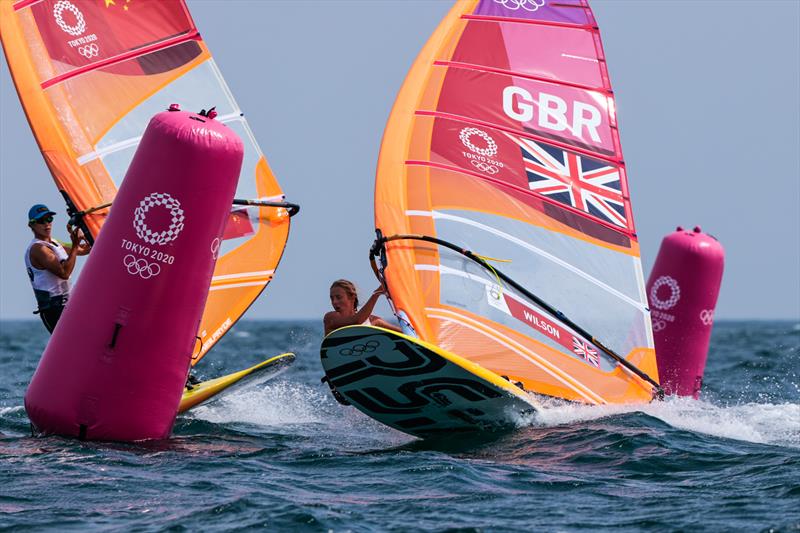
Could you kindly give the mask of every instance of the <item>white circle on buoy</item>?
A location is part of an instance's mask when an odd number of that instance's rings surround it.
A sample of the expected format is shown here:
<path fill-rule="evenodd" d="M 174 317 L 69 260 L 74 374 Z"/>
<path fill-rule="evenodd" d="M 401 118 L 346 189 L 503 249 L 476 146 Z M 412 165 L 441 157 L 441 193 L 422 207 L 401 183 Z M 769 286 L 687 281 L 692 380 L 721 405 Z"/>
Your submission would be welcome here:
<path fill-rule="evenodd" d="M 134 228 L 139 238 L 150 244 L 159 245 L 166 244 L 176 239 L 184 227 L 184 213 L 178 200 L 165 193 L 152 193 L 143 199 L 135 210 L 134 223 Z M 147 214 L 152 207 L 163 206 L 170 211 L 171 219 L 170 226 L 165 230 L 158 232 L 154 232 L 147 226 L 146 221 Z"/>
<path fill-rule="evenodd" d="M 662 310 L 666 310 L 675 306 L 680 298 L 680 288 L 677 281 L 673 278 L 669 276 L 660 276 L 655 282 L 651 288 L 650 293 L 650 302 L 652 306 Z M 659 298 L 658 291 L 663 286 L 667 286 L 670 290 L 670 296 L 666 299 Z"/>

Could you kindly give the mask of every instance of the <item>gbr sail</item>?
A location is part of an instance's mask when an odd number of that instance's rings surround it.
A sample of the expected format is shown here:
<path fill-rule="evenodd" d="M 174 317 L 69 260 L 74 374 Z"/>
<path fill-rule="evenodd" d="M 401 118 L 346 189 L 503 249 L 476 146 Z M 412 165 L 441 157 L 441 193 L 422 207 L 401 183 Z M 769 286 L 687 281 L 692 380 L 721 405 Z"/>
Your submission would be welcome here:
<path fill-rule="evenodd" d="M 288 238 L 290 222 L 284 195 L 237 104 L 196 27 L 183 0 L 7 0 L 0 3 L 0 31 L 4 52 L 24 110 L 46 163 L 74 218 L 90 236 L 97 236 L 150 117 L 177 102 L 185 110 L 198 112 L 216 106 L 217 119 L 235 131 L 245 142 L 245 155 L 236 195 L 240 200 L 232 209 L 222 241 L 214 252 L 219 254 L 193 360 L 197 362 L 239 318 L 272 279 Z"/>
<path fill-rule="evenodd" d="M 374 224 L 386 240 L 379 240 L 380 269 L 398 314 L 406 318 L 419 337 L 541 394 L 593 404 L 651 400 L 658 387 L 651 326 L 612 93 L 600 36 L 592 11 L 585 0 L 484 0 L 457 2 L 419 54 L 400 91 L 385 130 L 377 170 Z"/>

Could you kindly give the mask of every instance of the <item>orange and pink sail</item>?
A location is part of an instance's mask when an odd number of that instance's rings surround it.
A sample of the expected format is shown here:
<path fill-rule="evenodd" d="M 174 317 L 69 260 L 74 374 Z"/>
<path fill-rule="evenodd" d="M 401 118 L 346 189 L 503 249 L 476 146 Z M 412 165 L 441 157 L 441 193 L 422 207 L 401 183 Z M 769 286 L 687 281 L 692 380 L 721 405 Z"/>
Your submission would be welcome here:
<path fill-rule="evenodd" d="M 419 54 L 398 96 L 386 128 L 378 164 L 375 197 L 376 227 L 386 239 L 380 267 L 397 313 L 412 326 L 420 338 L 466 358 L 537 393 L 593 404 L 650 400 L 657 391 L 657 370 L 637 237 L 634 226 L 612 92 L 599 32 L 592 12 L 585 0 L 485 0 L 457 2 Z M 478 263 L 457 250 L 463 248 L 482 258 Z M 500 271 L 523 290 L 503 281 Z M 454 245 L 453 249 L 435 243 L 436 239 Z"/>
<path fill-rule="evenodd" d="M 108 214 L 108 204 L 112 203 L 150 117 L 178 102 L 183 110 L 198 112 L 216 106 L 216 120 L 225 124 L 245 141 L 245 156 L 235 198 L 245 200 L 233 208 L 221 244 L 214 252 L 219 255 L 205 312 L 198 333 L 194 362 L 198 361 L 241 316 L 272 279 L 288 238 L 290 218 L 286 208 L 263 203 L 283 203 L 284 195 L 237 104 L 196 27 L 183 0 L 22 0 L 0 2 L 0 34 L 8 64 L 23 106 L 48 168 L 76 219 L 92 237 L 98 234 Z"/>

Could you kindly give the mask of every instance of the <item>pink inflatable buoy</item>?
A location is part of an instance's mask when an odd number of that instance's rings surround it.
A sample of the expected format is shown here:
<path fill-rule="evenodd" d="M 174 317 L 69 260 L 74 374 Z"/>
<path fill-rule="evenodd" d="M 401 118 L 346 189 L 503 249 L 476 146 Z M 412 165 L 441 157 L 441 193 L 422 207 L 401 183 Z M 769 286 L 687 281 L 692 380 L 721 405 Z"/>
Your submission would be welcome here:
<path fill-rule="evenodd" d="M 243 159 L 243 142 L 230 129 L 207 116 L 179 111 L 175 105 L 169 111 L 157 114 L 149 123 L 105 223 L 86 262 L 78 283 L 43 355 L 25 396 L 25 408 L 32 423 L 39 432 L 96 440 L 129 441 L 169 437 L 179 404 L 216 260 L 216 252 L 231 206 Z"/>
<path fill-rule="evenodd" d="M 722 278 L 724 262 L 724 249 L 717 240 L 696 227 L 691 231 L 678 227 L 674 232 L 664 238 L 647 284 L 647 290 L 650 306 L 660 384 L 667 394 L 698 397 L 701 387 L 707 356 L 715 309 Z"/>

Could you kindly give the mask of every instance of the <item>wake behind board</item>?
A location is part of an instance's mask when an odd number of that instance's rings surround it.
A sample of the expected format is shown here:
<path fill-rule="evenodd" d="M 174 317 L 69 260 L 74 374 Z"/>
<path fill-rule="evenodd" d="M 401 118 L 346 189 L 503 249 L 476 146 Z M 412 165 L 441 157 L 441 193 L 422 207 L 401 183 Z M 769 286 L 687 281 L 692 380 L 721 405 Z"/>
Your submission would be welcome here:
<path fill-rule="evenodd" d="M 275 377 L 292 364 L 296 358 L 294 353 L 286 353 L 270 358 L 249 368 L 217 378 L 201 382 L 184 391 L 177 413 L 182 413 L 200 404 L 212 399 L 219 399 L 246 386 L 257 385 Z"/>
<path fill-rule="evenodd" d="M 391 427 L 418 437 L 427 437 L 451 431 L 497 430 L 516 426 L 521 419 L 537 410 L 536 404 L 525 392 L 498 375 L 478 365 L 423 341 L 396 332 L 373 326 L 350 326 L 333 331 L 322 341 L 321 359 L 329 384 L 350 403 L 369 416 Z"/>

